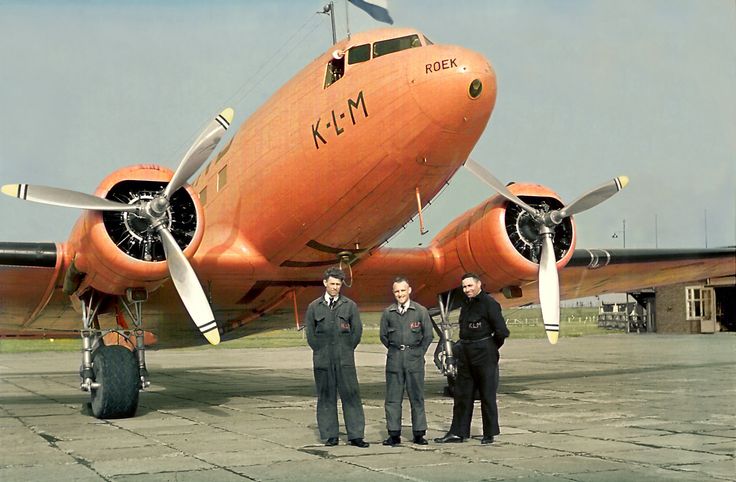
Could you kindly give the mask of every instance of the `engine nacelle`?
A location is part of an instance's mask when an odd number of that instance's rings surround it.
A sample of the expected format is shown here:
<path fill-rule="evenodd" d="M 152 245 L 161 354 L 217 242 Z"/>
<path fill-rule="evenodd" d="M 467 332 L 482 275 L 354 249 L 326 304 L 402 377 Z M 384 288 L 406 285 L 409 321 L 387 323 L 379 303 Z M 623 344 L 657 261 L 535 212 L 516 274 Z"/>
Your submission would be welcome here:
<path fill-rule="evenodd" d="M 134 212 L 86 211 L 75 226 L 70 238 L 71 251 L 76 254 L 73 260 L 72 270 L 82 281 L 74 290 L 80 292 L 90 287 L 104 293 L 122 295 L 128 287 L 140 287 L 152 291 L 159 287 L 169 276 L 163 246 L 157 234 L 144 219 Z M 95 195 L 119 202 L 129 204 L 150 200 L 164 188 L 173 175 L 173 170 L 155 165 L 137 165 L 119 170 L 106 177 L 97 189 Z M 191 258 L 199 247 L 204 233 L 204 220 L 201 202 L 192 188 L 186 185 L 171 196 L 170 203 L 166 216 L 171 233 L 187 258 Z"/>
<path fill-rule="evenodd" d="M 440 272 L 445 271 L 450 277 L 441 284 L 457 285 L 457 278 L 461 272 L 472 271 L 480 276 L 489 290 L 501 289 L 507 287 L 519 286 L 537 280 L 541 248 L 541 240 L 535 223 L 527 212 L 499 195 L 491 197 L 457 218 L 435 238 L 432 245 L 435 253 L 440 254 L 443 266 Z M 508 189 L 535 209 L 552 210 L 564 207 L 558 195 L 545 187 L 534 184 L 521 183 L 509 185 Z M 558 270 L 569 262 L 575 247 L 575 230 L 573 220 L 569 217 L 554 229 L 554 248 Z"/>

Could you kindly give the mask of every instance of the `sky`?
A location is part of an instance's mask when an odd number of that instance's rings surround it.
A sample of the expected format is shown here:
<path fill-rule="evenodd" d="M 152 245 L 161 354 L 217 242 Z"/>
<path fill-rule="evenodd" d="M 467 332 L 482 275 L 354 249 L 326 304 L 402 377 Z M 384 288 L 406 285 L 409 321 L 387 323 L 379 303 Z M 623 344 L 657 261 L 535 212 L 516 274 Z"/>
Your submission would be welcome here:
<path fill-rule="evenodd" d="M 388 5 L 396 26 L 417 28 L 436 43 L 457 44 L 483 53 L 494 67 L 498 82 L 497 104 L 488 126 L 471 155 L 503 181 L 527 181 L 549 186 L 567 202 L 618 175 L 628 175 L 630 186 L 605 203 L 575 217 L 580 248 L 621 248 L 625 224 L 626 248 L 692 248 L 736 245 L 736 3 L 732 0 L 484 0 L 474 1 L 392 0 Z M 138 163 L 158 163 L 174 169 L 191 142 L 214 114 L 229 105 L 235 108 L 238 126 L 287 80 L 332 45 L 329 17 L 319 14 L 325 1 L 95 1 L 0 1 L 0 182 L 48 185 L 91 193 L 112 170 Z M 0 241 L 65 241 L 79 214 L 76 210 L 25 203 L 4 196 L 0 197 Z M 426 245 L 451 219 L 493 194 L 478 180 L 462 169 L 423 214 L 430 233 L 420 238 L 417 223 L 411 223 L 389 242 L 392 247 Z M 351 5 L 348 18 L 351 33 L 385 26 Z M 345 0 L 336 0 L 338 39 L 346 36 Z"/>

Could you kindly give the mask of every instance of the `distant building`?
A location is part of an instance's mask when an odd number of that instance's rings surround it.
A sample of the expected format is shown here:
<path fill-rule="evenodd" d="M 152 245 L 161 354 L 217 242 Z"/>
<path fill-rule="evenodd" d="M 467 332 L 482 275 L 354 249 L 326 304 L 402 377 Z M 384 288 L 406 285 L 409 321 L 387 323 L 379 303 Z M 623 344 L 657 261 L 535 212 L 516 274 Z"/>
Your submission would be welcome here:
<path fill-rule="evenodd" d="M 656 293 L 657 333 L 712 333 L 722 331 L 736 331 L 736 277 L 728 277 L 680 284 L 657 288 Z"/>
<path fill-rule="evenodd" d="M 599 307 L 598 322 L 599 327 L 625 330 L 629 332 L 647 332 L 692 334 L 697 333 L 713 333 L 721 331 L 736 331 L 736 276 L 685 283 L 627 293 L 635 301 L 619 302 L 602 302 Z"/>

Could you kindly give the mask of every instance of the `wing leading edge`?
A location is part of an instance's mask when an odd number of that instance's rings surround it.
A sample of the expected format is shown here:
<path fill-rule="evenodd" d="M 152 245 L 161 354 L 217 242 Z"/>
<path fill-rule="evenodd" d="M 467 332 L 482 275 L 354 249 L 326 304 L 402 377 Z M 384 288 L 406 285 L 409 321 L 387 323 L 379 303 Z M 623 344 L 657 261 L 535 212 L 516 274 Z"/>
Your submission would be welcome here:
<path fill-rule="evenodd" d="M 572 299 L 609 293 L 621 293 L 647 288 L 736 275 L 736 247 L 725 248 L 698 249 L 576 249 L 570 261 L 565 268 L 560 271 L 560 294 L 562 299 Z M 537 282 L 523 286 L 522 297 L 504 301 L 507 306 L 537 303 Z"/>

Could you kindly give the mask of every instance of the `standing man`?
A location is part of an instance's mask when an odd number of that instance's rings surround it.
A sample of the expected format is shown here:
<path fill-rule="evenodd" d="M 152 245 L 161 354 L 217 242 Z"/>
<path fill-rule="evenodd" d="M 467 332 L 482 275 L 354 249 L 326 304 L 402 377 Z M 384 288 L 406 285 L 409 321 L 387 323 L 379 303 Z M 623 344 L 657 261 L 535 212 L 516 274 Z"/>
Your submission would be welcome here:
<path fill-rule="evenodd" d="M 433 338 L 431 322 L 426 307 L 410 300 L 411 288 L 406 278 L 397 277 L 392 286 L 393 293 L 397 302 L 391 305 L 383 311 L 380 323 L 380 339 L 387 348 L 385 412 L 389 437 L 384 441 L 382 445 L 394 446 L 401 443 L 401 429 L 402 401 L 404 390 L 407 392 L 411 408 L 413 439 L 414 444 L 426 445 L 427 422 L 424 406 L 424 374 L 425 354 Z"/>
<path fill-rule="evenodd" d="M 503 317 L 499 303 L 486 292 L 481 289 L 481 281 L 475 273 L 465 273 L 461 279 L 463 292 L 466 296 L 462 306 L 459 318 L 460 337 L 455 355 L 457 362 L 457 373 L 454 390 L 453 418 L 451 428 L 445 436 L 434 440 L 439 443 L 452 443 L 461 442 L 470 437 L 470 429 L 474 400 L 474 393 L 477 387 L 480 395 L 483 429 L 482 444 L 491 444 L 494 440 L 494 436 L 500 434 L 496 396 L 498 384 L 498 371 L 499 349 L 510 334 Z"/>
<path fill-rule="evenodd" d="M 337 410 L 337 392 L 342 402 L 344 421 L 350 445 L 362 448 L 370 446 L 364 440 L 365 418 L 359 389 L 354 357 L 354 350 L 360 342 L 362 333 L 362 325 L 356 303 L 339 293 L 345 277 L 342 269 L 330 268 L 324 273 L 323 281 L 326 291 L 324 295 L 309 304 L 306 316 L 306 332 L 308 342 L 313 351 L 313 364 L 317 395 L 317 420 L 321 438 L 326 440 L 325 446 L 334 446 L 338 444 L 339 424 Z"/>

